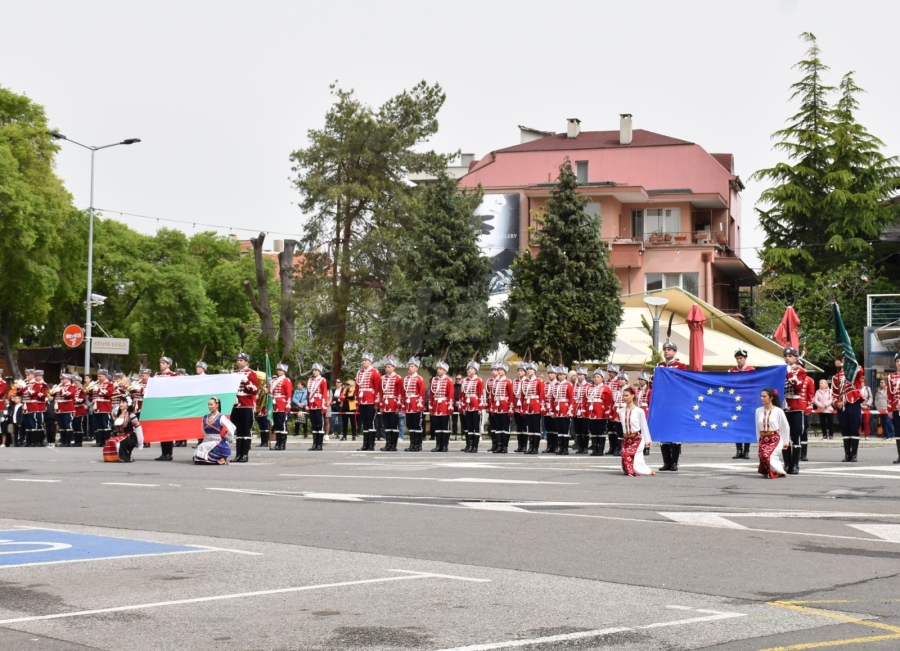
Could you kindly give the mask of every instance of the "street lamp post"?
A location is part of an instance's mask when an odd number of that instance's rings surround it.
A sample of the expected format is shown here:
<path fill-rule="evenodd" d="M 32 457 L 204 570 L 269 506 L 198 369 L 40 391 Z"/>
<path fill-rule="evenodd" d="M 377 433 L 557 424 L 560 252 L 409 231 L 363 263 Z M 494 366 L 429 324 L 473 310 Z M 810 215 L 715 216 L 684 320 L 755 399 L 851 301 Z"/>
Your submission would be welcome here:
<path fill-rule="evenodd" d="M 670 299 L 659 297 L 646 297 L 643 300 L 650 310 L 653 320 L 653 326 L 652 337 L 654 350 L 659 350 L 659 326 L 661 317 L 665 307 Z"/>
<path fill-rule="evenodd" d="M 102 146 L 90 146 L 70 139 L 58 132 L 46 132 L 53 138 L 67 141 L 91 151 L 89 225 L 88 261 L 87 278 L 86 307 L 85 356 L 85 377 L 90 373 L 90 365 L 92 334 L 92 304 L 94 300 L 92 288 L 93 246 L 94 216 L 94 159 L 96 151 L 120 145 L 129 145 L 141 142 L 137 137 Z"/>

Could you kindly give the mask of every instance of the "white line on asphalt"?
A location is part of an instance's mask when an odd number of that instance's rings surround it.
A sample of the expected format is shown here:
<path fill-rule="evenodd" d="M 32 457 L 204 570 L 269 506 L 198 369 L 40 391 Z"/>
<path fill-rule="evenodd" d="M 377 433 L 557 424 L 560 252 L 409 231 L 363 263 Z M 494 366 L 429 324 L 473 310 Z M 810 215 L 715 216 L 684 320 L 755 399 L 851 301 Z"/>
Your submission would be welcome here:
<path fill-rule="evenodd" d="M 225 548 L 203 545 L 187 545 L 187 546 L 210 551 L 219 551 L 232 553 L 246 555 L 264 555 L 263 553 L 250 551 Z"/>
<path fill-rule="evenodd" d="M 891 542 L 900 543 L 900 525 L 882 524 L 850 524 L 849 526 Z"/>
<path fill-rule="evenodd" d="M 206 553 L 215 550 L 213 549 L 196 548 L 191 550 L 144 554 L 122 555 L 76 559 L 53 561 L 39 562 L 0 566 L 0 572 L 25 567 L 54 564 L 61 564 L 87 562 L 105 560 L 114 560 L 144 557 L 152 557 L 185 554 Z"/>
<path fill-rule="evenodd" d="M 455 478 L 451 479 L 445 478 L 412 477 L 394 476 L 379 476 L 339 475 L 313 474 L 289 474 L 285 473 L 278 476 L 291 477 L 321 478 L 362 479 L 393 480 L 411 480 L 428 481 L 450 483 L 481 483 L 514 484 L 567 485 L 576 485 L 576 482 L 561 482 L 530 480 L 512 480 L 485 478 Z"/>
<path fill-rule="evenodd" d="M 0 625 L 76 617 L 115 612 L 120 612 L 170 606 L 236 599 L 260 596 L 291 593 L 338 587 L 435 578 L 466 581 L 487 582 L 491 580 L 421 572 L 416 572 L 401 570 L 388 570 L 394 572 L 403 572 L 405 576 L 398 576 L 324 584 L 247 592 L 141 604 L 88 610 L 48 615 L 23 617 L 4 620 L 0 620 Z"/>
<path fill-rule="evenodd" d="M 461 505 L 470 509 L 492 511 L 519 512 L 526 512 L 525 509 L 511 505 L 507 503 L 497 502 L 460 502 Z"/>
<path fill-rule="evenodd" d="M 660 512 L 660 514 L 678 523 L 690 525 L 721 528 L 740 529 L 747 529 L 744 526 L 727 519 L 716 513 L 692 512 Z"/>
<path fill-rule="evenodd" d="M 52 528 L 44 527 L 38 527 L 19 525 L 17 525 L 12 528 L 17 529 L 31 530 L 48 531 L 63 532 L 67 533 L 71 533 L 71 530 L 56 529 Z"/>
<path fill-rule="evenodd" d="M 104 482 L 100 484 L 103 485 L 123 486 L 144 487 L 158 487 L 158 484 L 131 483 L 119 482 Z"/>
<path fill-rule="evenodd" d="M 58 483 L 62 481 L 58 479 L 37 479 L 15 478 L 8 478 L 7 481 L 22 482 L 50 483 Z"/>
<path fill-rule="evenodd" d="M 666 607 L 670 608 L 711 614 L 689 619 L 661 622 L 631 627 L 614 627 L 528 639 L 522 639 L 502 642 L 472 645 L 441 650 L 445 651 L 491 651 L 497 649 L 504 649 L 522 647 L 541 644 L 554 643 L 610 635 L 616 633 L 687 625 L 696 623 L 716 621 L 733 618 L 747 616 L 742 613 L 727 612 L 671 606 Z"/>

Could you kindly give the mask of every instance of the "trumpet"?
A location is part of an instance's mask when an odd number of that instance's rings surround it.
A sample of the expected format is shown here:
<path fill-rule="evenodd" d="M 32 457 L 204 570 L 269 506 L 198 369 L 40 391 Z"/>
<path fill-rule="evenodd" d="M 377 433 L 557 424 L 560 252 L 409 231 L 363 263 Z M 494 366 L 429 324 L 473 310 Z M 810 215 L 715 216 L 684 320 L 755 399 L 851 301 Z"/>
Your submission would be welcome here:
<path fill-rule="evenodd" d="M 126 389 L 130 392 L 139 392 L 142 388 L 141 381 L 137 380 L 130 383 Z"/>
<path fill-rule="evenodd" d="M 61 388 L 61 384 L 58 383 L 50 388 L 48 391 L 48 395 L 53 396 L 57 393 L 58 393 Z"/>
<path fill-rule="evenodd" d="M 98 380 L 93 380 L 83 387 L 83 388 L 86 393 L 89 393 L 98 387 Z"/>
<path fill-rule="evenodd" d="M 21 379 L 17 379 L 14 383 L 15 388 L 20 390 L 24 390 L 27 386 L 25 381 Z"/>

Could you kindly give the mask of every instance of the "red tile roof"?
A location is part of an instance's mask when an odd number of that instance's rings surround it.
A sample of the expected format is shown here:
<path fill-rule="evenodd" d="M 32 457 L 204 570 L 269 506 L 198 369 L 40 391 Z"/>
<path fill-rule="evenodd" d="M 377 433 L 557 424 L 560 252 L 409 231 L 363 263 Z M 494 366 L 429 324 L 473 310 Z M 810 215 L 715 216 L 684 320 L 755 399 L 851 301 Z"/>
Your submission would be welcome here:
<path fill-rule="evenodd" d="M 712 153 L 711 156 L 718 162 L 731 174 L 733 174 L 733 154 L 725 153 Z"/>
<path fill-rule="evenodd" d="M 694 143 L 670 137 L 641 129 L 634 129 L 631 145 L 623 145 L 619 143 L 620 134 L 619 130 L 611 131 L 602 131 L 582 132 L 575 138 L 568 138 L 566 133 L 562 133 L 498 150 L 497 153 L 507 153 L 540 151 L 622 148 L 649 147 L 681 145 L 690 145 Z"/>

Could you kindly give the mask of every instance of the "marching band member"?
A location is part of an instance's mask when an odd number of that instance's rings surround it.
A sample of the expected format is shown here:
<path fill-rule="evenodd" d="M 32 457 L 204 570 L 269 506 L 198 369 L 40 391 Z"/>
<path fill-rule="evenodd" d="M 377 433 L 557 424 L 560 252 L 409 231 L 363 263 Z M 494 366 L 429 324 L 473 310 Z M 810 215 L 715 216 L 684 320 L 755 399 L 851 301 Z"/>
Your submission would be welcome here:
<path fill-rule="evenodd" d="M 507 453 L 510 436 L 510 422 L 513 411 L 514 395 L 513 383 L 507 376 L 508 367 L 504 362 L 497 363 L 498 376 L 492 387 L 489 399 L 493 409 L 495 422 L 494 429 L 499 439 L 500 443 L 496 453 Z"/>
<path fill-rule="evenodd" d="M 172 359 L 163 355 L 159 360 L 159 370 L 154 377 L 177 377 L 177 373 L 171 370 Z M 161 455 L 154 460 L 161 461 L 173 461 L 173 449 L 175 445 L 173 441 L 160 442 Z"/>
<path fill-rule="evenodd" d="M 663 466 L 659 469 L 662 471 L 677 471 L 679 458 L 682 450 L 680 442 L 668 442 L 660 444 L 660 451 L 663 458 Z M 683 370 L 688 369 L 684 363 L 675 359 L 678 350 L 677 345 L 667 340 L 663 346 L 664 360 L 656 366 Z"/>
<path fill-rule="evenodd" d="M 556 453 L 558 448 L 559 441 L 556 414 L 556 410 L 554 402 L 556 395 L 556 387 L 559 378 L 557 373 L 558 369 L 555 365 L 548 365 L 546 370 L 547 372 L 547 381 L 544 385 L 545 393 L 545 401 L 543 423 L 543 428 L 546 432 L 546 445 L 543 453 Z"/>
<path fill-rule="evenodd" d="M 269 392 L 273 399 L 273 428 L 276 439 L 275 450 L 285 450 L 287 437 L 287 420 L 290 412 L 293 387 L 291 380 L 286 375 L 288 367 L 285 363 L 279 363 L 276 367 L 276 376 L 271 382 Z"/>
<path fill-rule="evenodd" d="M 313 437 L 313 443 L 308 451 L 321 451 L 325 434 L 324 428 L 325 416 L 329 403 L 328 383 L 322 376 L 323 366 L 315 362 L 312 366 L 312 373 L 307 383 L 307 409 Z"/>
<path fill-rule="evenodd" d="M 367 351 L 362 354 L 362 367 L 358 372 L 356 377 L 357 391 L 357 402 L 360 421 L 360 425 L 363 431 L 363 444 L 359 451 L 375 451 L 374 445 L 376 436 L 376 428 L 375 419 L 377 406 L 380 402 L 382 385 L 380 373 L 374 368 L 373 363 L 374 356 Z"/>
<path fill-rule="evenodd" d="M 268 448 L 270 437 L 270 422 L 268 412 L 268 401 L 264 396 L 257 394 L 257 403 L 254 412 L 254 419 L 258 428 L 260 436 L 260 444 L 256 447 L 261 447 Z M 261 379 L 258 373 L 257 375 L 258 382 Z M 261 380 L 265 381 L 265 374 Z"/>
<path fill-rule="evenodd" d="M 574 412 L 573 429 L 575 437 L 575 454 L 587 454 L 589 443 L 589 425 L 587 393 L 591 385 L 587 381 L 587 368 L 580 366 L 576 368 L 577 379 L 573 386 L 573 396 Z"/>
<path fill-rule="evenodd" d="M 424 425 L 423 421 L 424 415 L 426 395 L 425 383 L 422 377 L 417 372 L 420 365 L 420 359 L 413 357 L 408 360 L 408 375 L 403 379 L 404 404 L 406 427 L 410 437 L 410 445 L 404 450 L 410 452 L 422 452 L 421 447 L 424 434 Z"/>
<path fill-rule="evenodd" d="M 568 455 L 571 420 L 574 414 L 574 386 L 568 379 L 568 368 L 560 365 L 557 369 L 557 383 L 554 388 L 553 403 L 557 437 L 556 455 Z"/>
<path fill-rule="evenodd" d="M 541 437 L 541 418 L 546 407 L 545 383 L 537 376 L 537 364 L 533 361 L 526 364 L 526 376 L 522 382 L 522 401 L 525 420 L 526 435 L 529 439 L 529 446 L 525 454 L 538 454 Z"/>
<path fill-rule="evenodd" d="M 131 385 L 129 388 L 135 414 L 140 419 L 144 397 L 148 382 L 151 376 L 151 369 L 147 368 L 141 368 L 139 374 L 139 380 Z M 148 448 L 152 445 L 144 441 L 141 448 Z"/>
<path fill-rule="evenodd" d="M 843 444 L 845 453 L 844 462 L 856 462 L 859 441 L 859 429 L 862 417 L 861 410 L 862 395 L 861 391 L 864 380 L 864 375 L 861 365 L 854 382 L 848 381 L 843 370 L 844 358 L 835 359 L 836 372 L 832 379 L 832 394 L 842 434 Z"/>
<path fill-rule="evenodd" d="M 774 389 L 764 389 L 761 393 L 760 399 L 762 404 L 756 411 L 756 425 L 759 462 L 758 473 L 771 479 L 779 477 L 785 477 L 787 473 L 781 463 L 778 452 L 782 448 L 787 448 L 790 432 L 790 426 L 784 412 L 779 406 L 778 396 Z"/>
<path fill-rule="evenodd" d="M 517 368 L 517 375 L 516 379 L 512 381 L 513 387 L 513 417 L 515 422 L 517 435 L 517 447 L 513 452 L 520 453 L 526 453 L 528 442 L 528 436 L 525 424 L 525 418 L 523 394 L 523 382 L 526 376 L 526 362 L 521 362 Z"/>
<path fill-rule="evenodd" d="M 25 447 L 44 447 L 44 417 L 46 410 L 46 403 L 48 387 L 43 380 L 44 371 L 39 369 L 26 370 L 25 388 L 22 392 L 24 409 L 24 425 L 26 440 Z"/>
<path fill-rule="evenodd" d="M 89 395 L 93 410 L 92 420 L 95 439 L 95 447 L 104 447 L 107 439 L 111 436 L 112 424 L 111 420 L 112 410 L 112 398 L 115 388 L 109 380 L 110 375 L 108 370 L 98 369 L 96 374 L 97 378 L 92 384 Z"/>
<path fill-rule="evenodd" d="M 621 460 L 623 472 L 626 476 L 639 476 L 656 474 L 647 465 L 643 457 L 643 449 L 652 444 L 651 437 L 644 411 L 635 402 L 635 389 L 630 386 L 625 386 L 622 391 L 623 399 L 623 405 L 618 411 L 618 418 L 622 426 L 622 445 Z"/>
<path fill-rule="evenodd" d="M 808 433 L 812 414 L 814 407 L 814 400 L 816 391 L 815 382 L 808 374 L 804 384 L 804 394 L 805 404 L 804 409 L 803 432 L 801 436 L 800 457 L 800 461 L 807 462 L 808 438 Z M 801 359 L 801 363 L 805 370 L 805 364 Z"/>
<path fill-rule="evenodd" d="M 250 356 L 244 352 L 240 352 L 236 357 L 236 369 L 231 372 L 242 375 L 236 396 L 236 400 L 231 412 L 231 420 L 236 429 L 235 438 L 235 456 L 232 462 L 241 463 L 248 462 L 252 438 L 252 428 L 257 395 L 259 391 L 258 376 L 253 370 L 249 368 Z"/>
<path fill-rule="evenodd" d="M 74 406 L 73 428 L 74 432 L 74 447 L 82 447 L 84 437 L 87 418 L 87 406 L 88 396 L 84 389 L 81 376 L 76 373 L 72 376 L 75 389 L 73 400 Z"/>
<path fill-rule="evenodd" d="M 890 374 L 887 380 L 887 406 L 888 416 L 892 418 L 892 422 L 895 434 L 898 457 L 893 463 L 900 464 L 900 351 L 894 357 L 896 372 Z"/>
<path fill-rule="evenodd" d="M 396 367 L 396 360 L 390 357 L 384 361 L 385 373 L 381 378 L 382 384 L 381 398 L 379 405 L 381 413 L 382 423 L 385 433 L 385 445 L 379 450 L 389 452 L 396 452 L 399 438 L 399 414 L 404 393 L 403 381 L 395 371 Z"/>
<path fill-rule="evenodd" d="M 788 346 L 784 351 L 784 357 L 788 368 L 785 383 L 785 413 L 790 430 L 790 449 L 784 453 L 786 470 L 787 474 L 798 474 L 801 451 L 801 439 L 803 431 L 804 417 L 807 402 L 805 396 L 806 372 L 798 362 L 800 353 L 794 348 Z"/>
<path fill-rule="evenodd" d="M 459 402 L 462 413 L 462 429 L 466 438 L 466 447 L 461 451 L 469 453 L 477 453 L 481 435 L 482 412 L 485 406 L 484 393 L 484 384 L 482 380 L 477 374 L 480 364 L 473 359 L 466 366 L 466 375 L 461 384 L 461 394 Z"/>
<path fill-rule="evenodd" d="M 76 387 L 72 384 L 70 375 L 62 372 L 60 385 L 54 396 L 55 404 L 55 408 L 60 438 L 60 447 L 70 447 L 73 442 L 73 435 L 72 422 L 75 411 L 75 399 L 77 392 Z"/>
<path fill-rule="evenodd" d="M 590 435 L 593 440 L 593 450 L 590 456 L 604 456 L 608 420 L 614 404 L 614 399 L 611 389 L 603 380 L 603 373 L 599 367 L 593 372 L 594 384 L 589 386 L 586 393 L 587 411 Z"/>
<path fill-rule="evenodd" d="M 435 437 L 436 445 L 432 452 L 448 452 L 448 448 L 450 433 L 450 416 L 453 411 L 454 391 L 452 380 L 447 376 L 449 365 L 443 360 L 439 360 L 436 365 L 436 376 L 432 378 L 431 386 L 430 409 L 432 428 Z"/>
<path fill-rule="evenodd" d="M 754 371 L 755 368 L 746 364 L 747 357 L 747 353 L 745 349 L 741 348 L 734 352 L 735 365 L 729 369 L 729 372 L 745 372 Z M 732 459 L 749 459 L 749 453 L 750 443 L 736 443 L 736 453 Z"/>
<path fill-rule="evenodd" d="M 613 405 L 608 414 L 607 419 L 607 434 L 609 442 L 609 455 L 616 455 L 619 451 L 619 426 L 617 412 L 618 407 L 621 403 L 621 392 L 619 380 L 620 368 L 617 364 L 609 363 L 606 369 L 607 377 L 603 382 L 610 390 L 613 400 Z"/>

